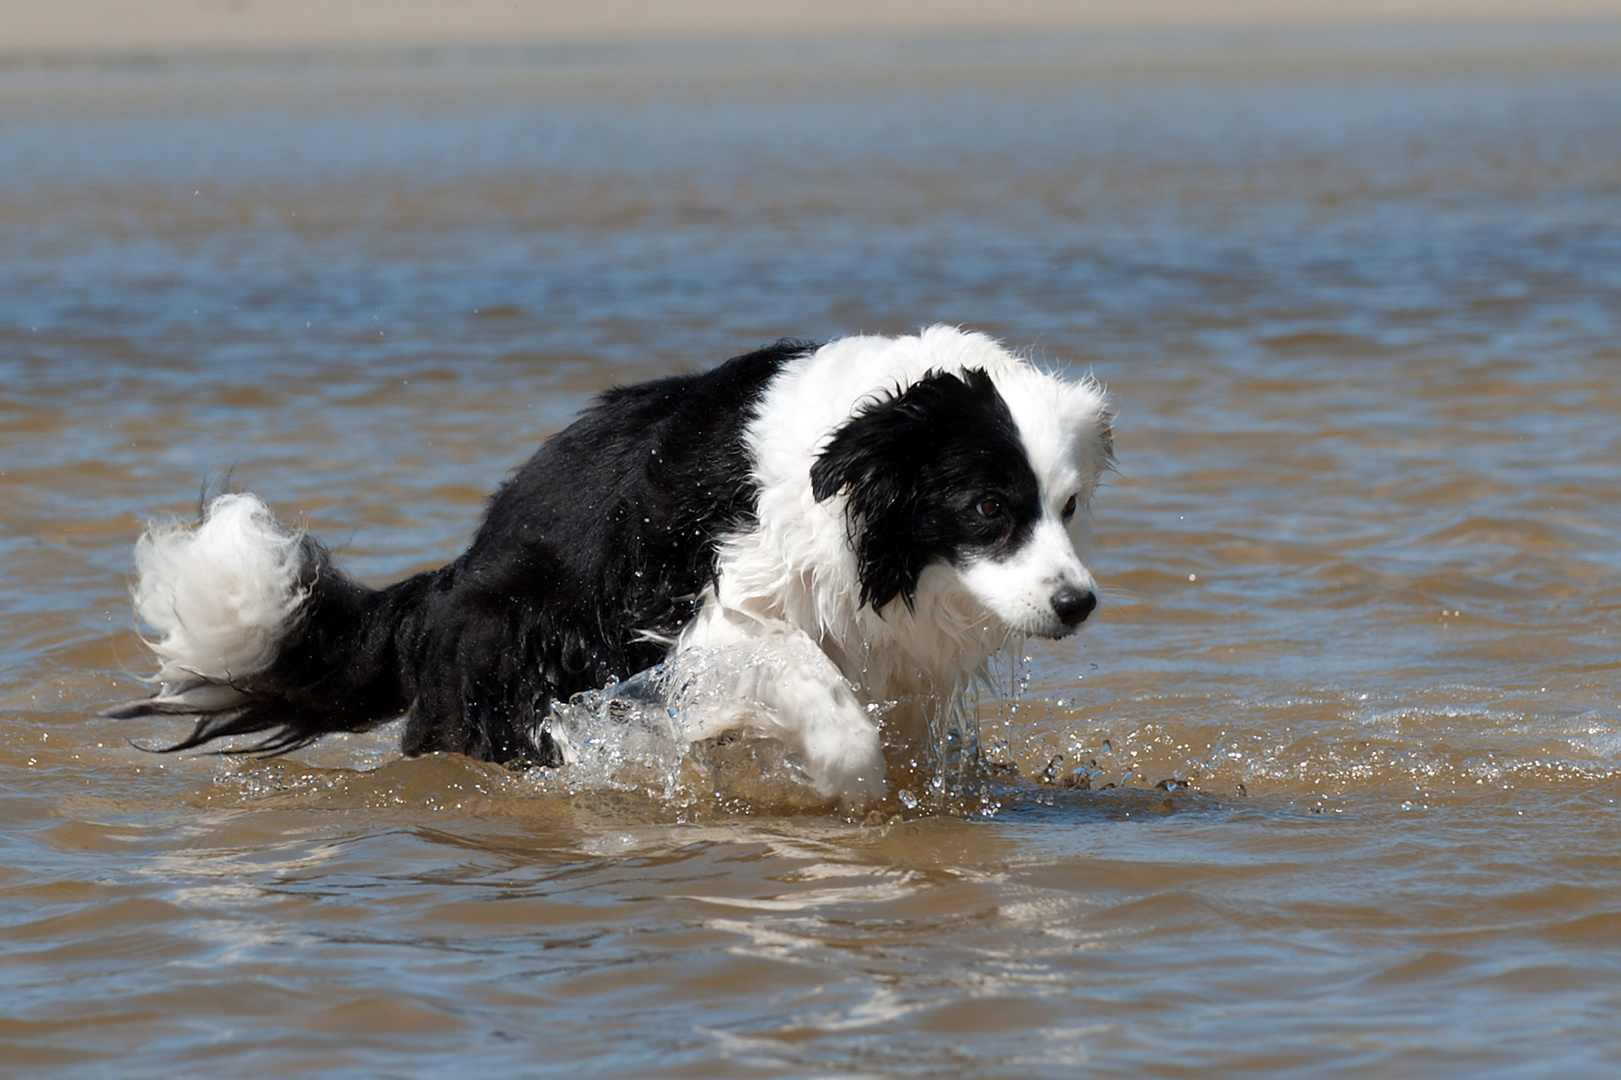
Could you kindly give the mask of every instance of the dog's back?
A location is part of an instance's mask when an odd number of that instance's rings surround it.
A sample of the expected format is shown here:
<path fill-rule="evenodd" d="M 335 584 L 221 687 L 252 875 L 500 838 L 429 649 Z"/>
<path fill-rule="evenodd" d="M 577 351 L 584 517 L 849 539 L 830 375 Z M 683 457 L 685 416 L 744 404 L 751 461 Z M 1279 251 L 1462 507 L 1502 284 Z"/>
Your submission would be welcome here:
<path fill-rule="evenodd" d="M 141 619 L 163 635 L 153 646 L 162 661 L 155 695 L 107 710 L 117 719 L 161 714 L 198 716 L 193 734 L 168 749 L 186 749 L 224 738 L 259 736 L 254 752 L 285 753 L 331 732 L 361 730 L 406 713 L 403 752 L 453 751 L 496 762 L 558 764 L 561 758 L 543 725 L 552 702 L 623 678 L 657 663 L 713 581 L 717 540 L 751 520 L 755 498 L 750 463 L 740 438 L 754 402 L 785 360 L 814 346 L 785 340 L 710 370 L 608 391 L 576 422 L 550 440 L 497 492 L 468 551 L 449 565 L 382 589 L 369 589 L 341 574 L 320 542 L 281 525 L 253 495 L 227 494 L 215 499 L 194 531 L 172 522 L 153 526 L 137 545 L 136 607 Z"/>

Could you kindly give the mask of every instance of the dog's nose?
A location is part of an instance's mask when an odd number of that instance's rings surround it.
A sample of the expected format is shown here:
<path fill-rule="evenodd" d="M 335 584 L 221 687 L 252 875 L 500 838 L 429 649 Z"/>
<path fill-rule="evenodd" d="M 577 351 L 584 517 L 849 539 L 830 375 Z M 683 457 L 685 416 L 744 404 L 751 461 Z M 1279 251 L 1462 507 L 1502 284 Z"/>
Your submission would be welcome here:
<path fill-rule="evenodd" d="M 1054 594 L 1051 600 L 1052 608 L 1066 627 L 1073 627 L 1084 621 L 1097 605 L 1097 599 L 1092 591 L 1066 587 Z"/>

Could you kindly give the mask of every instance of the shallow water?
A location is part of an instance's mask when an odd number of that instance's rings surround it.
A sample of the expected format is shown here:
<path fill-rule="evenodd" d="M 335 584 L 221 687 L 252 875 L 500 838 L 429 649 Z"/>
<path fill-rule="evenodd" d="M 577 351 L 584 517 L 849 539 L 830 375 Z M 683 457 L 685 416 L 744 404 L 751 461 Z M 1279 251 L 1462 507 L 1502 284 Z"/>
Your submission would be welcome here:
<path fill-rule="evenodd" d="M 1272 34 L 104 59 L 0 64 L 0 1052 L 10 1070 L 66 1076 L 550 1074 L 635 1076 L 944 1075 L 1521 1076 L 1621 1068 L 1621 712 L 1615 701 L 1621 585 L 1621 31 L 1596 27 L 1348 35 Z M 399 760 L 385 733 L 339 739 L 277 762 L 142 754 L 177 727 L 93 719 L 149 666 L 128 615 L 129 547 L 147 514 L 191 512 L 204 482 L 245 485 L 340 547 L 351 571 L 381 582 L 454 556 L 493 484 L 604 385 L 717 361 L 776 337 L 905 331 L 936 320 L 969 323 L 1110 385 L 1121 466 L 1095 502 L 1104 609 L 1075 641 L 1034 645 L 981 702 L 986 776 L 979 812 L 842 818 L 796 799 L 788 766 L 745 744 L 683 762 L 524 777 L 456 758 Z"/>

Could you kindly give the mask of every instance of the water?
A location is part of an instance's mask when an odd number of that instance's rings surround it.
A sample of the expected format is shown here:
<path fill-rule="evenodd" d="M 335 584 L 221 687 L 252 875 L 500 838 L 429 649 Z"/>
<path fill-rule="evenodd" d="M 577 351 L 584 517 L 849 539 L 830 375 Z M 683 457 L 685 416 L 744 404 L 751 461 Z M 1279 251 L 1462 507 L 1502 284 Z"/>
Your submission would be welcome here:
<path fill-rule="evenodd" d="M 7 1071 L 58 1076 L 577 1074 L 624 1076 L 1532 1076 L 1621 1066 L 1621 867 L 1617 537 L 1621 525 L 1621 32 L 1596 27 L 1325 35 L 1308 33 L 105 59 L 0 65 L 0 1040 Z M 845 820 L 796 796 L 791 764 L 748 741 L 673 758 L 648 727 L 568 773 L 525 777 L 457 758 L 399 760 L 387 732 L 337 739 L 279 761 L 145 755 L 180 725 L 95 720 L 149 665 L 129 620 L 130 545 L 147 514 L 192 512 L 200 487 L 227 474 L 334 543 L 352 572 L 381 582 L 449 559 L 466 541 L 490 487 L 604 385 L 713 362 L 779 336 L 906 331 L 937 319 L 974 325 L 1111 386 L 1121 467 L 1095 503 L 1104 609 L 1075 641 L 1030 645 L 981 701 L 984 805 L 964 816 L 895 798 L 873 819 Z"/>

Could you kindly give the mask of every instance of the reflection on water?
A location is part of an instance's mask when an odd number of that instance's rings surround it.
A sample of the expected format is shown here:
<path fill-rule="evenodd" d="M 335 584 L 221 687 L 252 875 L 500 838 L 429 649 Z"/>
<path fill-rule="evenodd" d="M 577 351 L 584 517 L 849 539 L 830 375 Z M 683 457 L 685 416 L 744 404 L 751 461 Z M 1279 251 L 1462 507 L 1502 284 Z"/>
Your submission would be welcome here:
<path fill-rule="evenodd" d="M 1514 1075 L 1613 1066 L 1621 961 L 1618 660 L 1621 410 L 1621 34 L 1588 28 L 1348 36 L 1299 34 L 352 55 L 0 64 L 0 891 L 6 1061 L 52 1074 L 392 1074 L 583 1069 L 618 1075 L 923 1074 Z M 1095 504 L 1105 609 L 1076 641 L 1030 644 L 980 701 L 984 803 L 967 817 L 895 800 L 871 820 L 845 821 L 796 796 L 792 763 L 745 739 L 687 756 L 598 742 L 595 773 L 524 775 L 456 758 L 398 759 L 391 730 L 341 737 L 278 761 L 145 755 L 179 728 L 92 720 L 148 664 L 128 616 L 129 546 L 148 513 L 185 512 L 226 473 L 333 543 L 357 575 L 388 580 L 455 555 L 493 485 L 603 386 L 722 359 L 779 336 L 906 331 L 936 320 L 969 323 L 1111 385 L 1121 466 Z"/>

